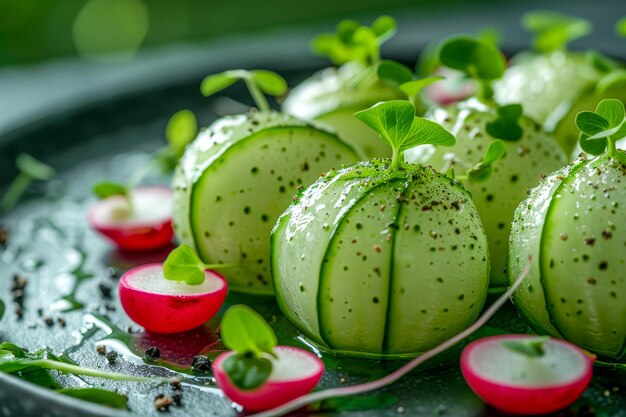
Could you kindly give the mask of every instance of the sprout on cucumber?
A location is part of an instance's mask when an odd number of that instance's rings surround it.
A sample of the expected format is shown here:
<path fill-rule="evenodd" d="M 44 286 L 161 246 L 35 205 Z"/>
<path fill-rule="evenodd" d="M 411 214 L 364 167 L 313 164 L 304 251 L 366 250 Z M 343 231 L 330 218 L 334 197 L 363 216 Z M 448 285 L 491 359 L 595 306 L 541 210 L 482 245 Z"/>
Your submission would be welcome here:
<path fill-rule="evenodd" d="M 533 42 L 533 46 L 536 51 L 545 53 L 560 50 L 565 50 L 568 44 L 573 41 L 589 34 L 592 30 L 592 25 L 589 20 L 552 11 L 539 10 L 526 13 L 522 18 L 522 26 L 527 30 L 535 35 Z"/>

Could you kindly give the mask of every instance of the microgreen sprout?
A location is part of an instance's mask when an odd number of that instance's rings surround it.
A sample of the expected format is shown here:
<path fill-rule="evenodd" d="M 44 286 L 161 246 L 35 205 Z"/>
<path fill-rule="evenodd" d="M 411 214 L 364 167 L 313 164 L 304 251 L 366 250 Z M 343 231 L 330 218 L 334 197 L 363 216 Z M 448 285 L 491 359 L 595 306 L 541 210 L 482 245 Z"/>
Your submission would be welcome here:
<path fill-rule="evenodd" d="M 29 154 L 21 153 L 16 160 L 16 166 L 19 172 L 0 201 L 0 211 L 6 212 L 13 208 L 28 188 L 32 182 L 36 180 L 45 181 L 49 181 L 56 175 L 56 171 L 51 167 L 36 159 Z"/>
<path fill-rule="evenodd" d="M 265 112 L 269 111 L 270 107 L 264 94 L 275 96 L 282 96 L 287 90 L 287 84 L 283 77 L 274 72 L 265 70 L 252 70 L 250 71 L 240 69 L 236 70 L 230 70 L 220 73 L 210 75 L 204 78 L 201 84 L 201 91 L 204 96 L 211 96 L 227 88 L 239 80 L 244 81 L 258 109 Z"/>
<path fill-rule="evenodd" d="M 501 341 L 501 344 L 506 348 L 531 358 L 542 357 L 545 353 L 544 346 L 546 342 L 550 341 L 550 336 L 539 336 L 541 337 L 525 338 L 517 340 L 514 339 Z"/>
<path fill-rule="evenodd" d="M 619 159 L 622 163 L 626 164 L 626 157 L 623 153 L 617 152 L 616 146 L 616 142 L 626 136 L 626 124 L 624 104 L 620 100 L 614 99 L 604 99 L 599 103 L 594 111 L 585 111 L 579 112 L 576 116 L 576 124 L 581 133 L 579 139 L 581 148 L 586 152 L 593 155 L 598 155 L 607 152 L 610 157 Z"/>
<path fill-rule="evenodd" d="M 540 52 L 548 52 L 566 49 L 568 43 L 577 39 L 585 36 L 591 32 L 592 26 L 588 20 L 559 13 L 552 11 L 533 11 L 524 15 L 522 19 L 522 24 L 525 29 L 535 34 L 533 44 L 535 49 Z"/>
<path fill-rule="evenodd" d="M 520 140 L 523 134 L 523 130 L 519 124 L 520 119 L 523 113 L 523 107 L 519 104 L 512 104 L 501 106 L 496 109 L 498 118 L 486 124 L 486 132 L 494 138 L 509 141 L 516 141 Z"/>
<path fill-rule="evenodd" d="M 241 389 L 248 390 L 256 388 L 263 384 L 270 376 L 272 368 L 272 362 L 262 354 L 266 354 L 276 357 L 274 350 L 277 344 L 277 340 L 274 331 L 264 319 L 255 311 L 244 305 L 235 305 L 227 310 L 222 320 L 220 330 L 223 341 L 226 347 L 237 352 L 225 360 L 223 365 L 224 369 L 234 384 Z"/>
<path fill-rule="evenodd" d="M 503 158 L 506 154 L 506 148 L 504 143 L 500 140 L 493 140 L 489 145 L 484 157 L 481 162 L 480 162 L 467 171 L 467 176 L 470 181 L 479 182 L 485 181 L 490 177 L 493 172 L 493 163 Z"/>
<path fill-rule="evenodd" d="M 469 77 L 474 79 L 479 88 L 477 96 L 480 100 L 491 104 L 494 92 L 491 83 L 502 76 L 506 67 L 505 59 L 499 48 L 490 41 L 476 37 L 465 35 L 449 37 L 441 43 L 439 50 L 439 56 L 441 64 L 450 68 L 458 70 L 464 73 Z"/>
<path fill-rule="evenodd" d="M 198 285 L 203 283 L 205 279 L 205 271 L 208 269 L 215 269 L 231 267 L 234 264 L 207 264 L 201 261 L 195 251 L 189 246 L 183 244 L 172 251 L 168 256 L 163 265 L 163 273 L 165 278 L 169 280 L 185 282 L 190 285 Z"/>
<path fill-rule="evenodd" d="M 625 16 L 621 18 L 616 22 L 615 29 L 617 34 L 623 37 L 626 37 L 626 16 Z"/>
<path fill-rule="evenodd" d="M 311 46 L 313 52 L 319 55 L 327 57 L 336 65 L 341 65 L 348 62 L 357 61 L 367 66 L 374 65 L 380 61 L 380 49 L 381 45 L 392 37 L 396 33 L 397 27 L 396 21 L 390 16 L 381 16 L 373 22 L 371 26 L 364 26 L 353 20 L 344 20 L 339 23 L 336 29 L 335 33 L 325 33 L 318 36 L 312 41 Z"/>
<path fill-rule="evenodd" d="M 415 116 L 415 106 L 410 102 L 403 100 L 393 100 L 379 103 L 368 109 L 354 113 L 357 118 L 377 132 L 381 140 L 389 145 L 392 149 L 392 161 L 389 169 L 400 169 L 404 164 L 404 151 L 412 147 L 423 144 L 428 144 L 446 146 L 452 146 L 456 143 L 454 136 L 440 125 L 435 122 Z"/>

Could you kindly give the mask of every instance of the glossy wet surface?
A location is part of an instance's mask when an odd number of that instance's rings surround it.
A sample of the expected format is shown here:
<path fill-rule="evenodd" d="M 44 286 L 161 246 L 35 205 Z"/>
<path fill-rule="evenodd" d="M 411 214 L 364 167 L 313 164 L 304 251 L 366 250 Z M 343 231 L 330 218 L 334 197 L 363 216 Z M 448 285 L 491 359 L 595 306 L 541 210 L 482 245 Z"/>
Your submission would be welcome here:
<path fill-rule="evenodd" d="M 85 215 L 88 206 L 93 200 L 89 190 L 96 180 L 127 178 L 146 161 L 150 152 L 162 145 L 162 130 L 167 116 L 156 117 L 150 122 L 110 129 L 107 133 L 85 133 L 80 144 L 59 152 L 46 161 L 60 169 L 60 177 L 47 185 L 38 185 L 14 211 L 0 220 L 9 230 L 7 246 L 0 250 L 0 297 L 7 309 L 0 323 L 0 340 L 13 342 L 30 349 L 48 346 L 58 353 L 65 353 L 82 365 L 99 369 L 142 375 L 180 375 L 184 382 L 182 405 L 170 408 L 171 415 L 186 416 L 198 415 L 233 416 L 239 412 L 215 387 L 211 375 L 194 374 L 190 367 L 194 356 L 202 353 L 214 358 L 223 348 L 216 333 L 218 318 L 199 329 L 182 334 L 166 336 L 146 333 L 128 319 L 121 308 L 115 287 L 122 272 L 136 265 L 163 261 L 168 251 L 138 255 L 119 253 L 89 229 Z M 460 375 L 457 348 L 409 375 L 390 387 L 366 396 L 333 400 L 311 406 L 308 412 L 319 412 L 326 415 L 381 416 L 498 416 L 497 412 L 485 406 L 468 388 Z M 626 416 L 626 372 L 598 368 L 591 386 L 573 410 L 590 404 L 598 416 Z M 327 370 L 320 384 L 321 388 L 348 385 L 377 378 L 400 366 L 404 362 L 346 358 L 323 354 Z M 171 387 L 62 376 L 61 380 L 68 386 L 82 386 L 86 383 L 117 390 L 129 396 L 130 411 L 137 416 L 159 415 L 152 402 L 157 394 L 172 394 Z M 246 302 L 263 314 L 278 334 L 281 344 L 304 346 L 297 333 L 281 314 L 272 298 L 254 298 L 231 293 L 226 304 Z M 484 335 L 507 331 L 524 332 L 528 330 L 509 305 L 480 332 Z M 22 318 L 17 314 L 11 291 L 14 274 L 27 279 Z M 142 358 L 144 351 L 153 346 L 160 348 L 161 359 L 149 365 Z M 120 354 L 112 365 L 95 349 L 99 344 Z M 216 116 L 208 107 L 198 107 L 204 124 Z M 154 182 L 168 183 L 168 176 L 155 176 Z M 565 416 L 584 415 L 574 411 L 566 411 Z M 55 408 L 55 402 L 37 406 Z M 78 410 L 75 415 L 88 415 Z"/>

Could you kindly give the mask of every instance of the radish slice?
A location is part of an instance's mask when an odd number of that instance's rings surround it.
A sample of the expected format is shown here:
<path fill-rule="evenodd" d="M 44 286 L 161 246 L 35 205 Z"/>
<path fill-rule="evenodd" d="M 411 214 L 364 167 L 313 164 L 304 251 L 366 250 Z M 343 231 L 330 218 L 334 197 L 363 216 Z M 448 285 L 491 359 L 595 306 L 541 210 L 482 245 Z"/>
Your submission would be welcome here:
<path fill-rule="evenodd" d="M 593 359 L 579 348 L 569 342 L 549 338 L 543 345 L 544 355 L 536 357 L 531 357 L 505 347 L 501 342 L 511 340 L 521 340 L 534 337 L 527 335 L 503 335 L 484 338 L 470 344 L 464 350 L 461 357 L 461 369 L 464 377 L 470 387 L 482 400 L 496 408 L 508 413 L 528 415 L 544 414 L 558 411 L 572 404 L 586 389 L 591 379 L 593 366 Z"/>
<path fill-rule="evenodd" d="M 173 201 L 172 192 L 169 188 L 160 186 L 147 186 L 136 188 L 130 192 L 130 206 L 127 199 L 121 196 L 112 196 L 96 202 L 90 209 L 88 213 L 88 220 L 94 229 L 112 241 L 121 249 L 127 251 L 145 251 L 157 249 L 171 244 L 173 235 L 172 222 L 172 211 Z"/>
<path fill-rule="evenodd" d="M 205 270 L 205 281 L 198 285 L 190 285 L 184 282 L 167 280 L 163 275 L 162 264 L 150 264 L 135 268 L 122 275 L 119 284 L 119 294 L 122 305 L 128 316 L 134 321 L 149 331 L 160 333 L 174 333 L 186 331 L 202 325 L 216 314 L 222 305 L 227 294 L 227 287 L 225 279 L 219 274 L 213 271 Z"/>
<path fill-rule="evenodd" d="M 452 104 L 465 99 L 471 96 L 475 92 L 476 88 L 474 81 L 465 77 L 461 72 L 446 67 L 442 67 L 437 70 L 435 75 L 440 75 L 446 78 L 427 87 L 426 93 L 429 98 L 436 103 L 443 106 Z"/>
<path fill-rule="evenodd" d="M 234 385 L 222 367 L 223 360 L 236 353 L 232 351 L 220 355 L 213 364 L 214 375 L 218 385 L 229 399 L 243 406 L 246 410 L 259 411 L 270 409 L 284 404 L 313 390 L 321 378 L 324 371 L 324 364 L 320 359 L 310 352 L 302 349 L 286 346 L 279 346 L 273 349 L 278 358 L 269 355 L 265 356 L 272 362 L 272 370 L 268 380 L 258 388 L 251 390 L 243 390 Z"/>

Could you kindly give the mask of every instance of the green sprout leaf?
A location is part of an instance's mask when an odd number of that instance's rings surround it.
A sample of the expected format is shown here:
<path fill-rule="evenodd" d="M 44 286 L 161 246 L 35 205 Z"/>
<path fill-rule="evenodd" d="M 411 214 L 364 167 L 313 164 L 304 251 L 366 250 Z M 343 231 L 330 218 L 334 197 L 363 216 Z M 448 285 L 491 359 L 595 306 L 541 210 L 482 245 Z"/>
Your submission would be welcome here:
<path fill-rule="evenodd" d="M 63 395 L 72 397 L 109 407 L 115 409 L 119 409 L 123 410 L 128 409 L 128 401 L 127 397 L 119 393 L 98 388 L 71 388 L 67 389 L 61 389 L 56 391 Z"/>
<path fill-rule="evenodd" d="M 391 86 L 398 87 L 411 81 L 413 77 L 412 71 L 404 65 L 392 60 L 383 60 L 377 64 L 376 68 L 377 76 L 382 80 Z"/>
<path fill-rule="evenodd" d="M 618 35 L 623 36 L 621 37 L 626 37 L 626 16 L 624 17 L 622 17 L 616 24 L 615 29 Z"/>
<path fill-rule="evenodd" d="M 506 147 L 503 141 L 499 140 L 495 140 L 490 143 L 482 161 L 470 169 L 469 169 L 467 174 L 470 181 L 478 182 L 482 182 L 488 179 L 493 174 L 493 163 L 503 158 L 506 154 Z"/>
<path fill-rule="evenodd" d="M 284 94 L 287 89 L 287 84 L 283 77 L 274 72 L 265 70 L 252 70 L 250 71 L 239 69 L 237 70 L 230 70 L 205 77 L 201 84 L 200 91 L 205 96 L 210 96 L 227 88 L 233 84 L 239 79 L 244 81 L 259 110 L 264 111 L 270 111 L 269 105 L 263 94 L 274 96 L 279 96 Z"/>
<path fill-rule="evenodd" d="M 617 64 L 615 61 L 598 51 L 593 49 L 591 49 L 585 52 L 585 58 L 588 63 L 599 72 L 605 74 L 609 73 L 617 68 Z"/>
<path fill-rule="evenodd" d="M 549 341 L 551 337 L 545 336 L 540 337 L 526 338 L 522 338 L 515 340 L 505 340 L 500 343 L 506 348 L 531 358 L 535 358 L 543 356 L 545 353 L 544 347 L 545 343 Z"/>
<path fill-rule="evenodd" d="M 340 22 L 337 27 L 335 33 L 326 33 L 319 35 L 312 40 L 311 47 L 312 51 L 317 54 L 328 58 L 336 65 L 341 65 L 350 62 L 359 62 L 365 65 L 373 65 L 379 62 L 380 56 L 380 49 L 381 45 L 392 37 L 396 33 L 397 25 L 395 20 L 389 16 L 381 16 L 373 22 L 371 27 L 361 25 L 357 22 L 353 20 L 345 20 Z"/>
<path fill-rule="evenodd" d="M 20 172 L 29 176 L 30 178 L 44 181 L 48 181 L 54 178 L 56 171 L 48 165 L 36 159 L 30 155 L 22 153 L 16 158 L 16 165 Z"/>
<path fill-rule="evenodd" d="M 252 390 L 261 386 L 270 376 L 272 369 L 272 364 L 270 360 L 266 358 L 258 357 L 248 353 L 237 353 L 227 358 L 223 363 L 223 368 L 235 386 L 243 390 Z"/>
<path fill-rule="evenodd" d="M 224 315 L 221 325 L 221 333 L 222 339 L 226 347 L 239 353 L 243 354 L 250 352 L 256 357 L 261 357 L 264 352 L 274 356 L 273 348 L 277 345 L 277 340 L 274 331 L 264 319 L 255 311 L 249 307 L 244 305 L 236 305 L 229 308 Z"/>
<path fill-rule="evenodd" d="M 613 70 L 604 76 L 597 82 L 596 87 L 596 91 L 599 95 L 606 94 L 610 91 L 615 91 L 626 90 L 626 70 L 621 68 Z"/>
<path fill-rule="evenodd" d="M 92 190 L 95 195 L 100 199 L 104 199 L 113 196 L 118 195 L 128 197 L 130 191 L 126 185 L 119 183 L 111 181 L 103 181 L 93 185 Z"/>
<path fill-rule="evenodd" d="M 522 19 L 522 24 L 525 29 L 535 34 L 535 38 L 533 42 L 534 48 L 540 52 L 547 52 L 564 49 L 566 48 L 568 43 L 577 39 L 585 36 L 591 32 L 592 26 L 588 20 L 559 13 L 552 11 L 533 11 L 524 15 Z"/>
<path fill-rule="evenodd" d="M 502 106 L 497 108 L 497 118 L 494 120 L 486 124 L 486 132 L 494 138 L 510 141 L 516 141 L 520 140 L 523 134 L 523 130 L 520 125 L 519 121 L 523 113 L 523 109 L 521 105 L 517 104 L 509 104 L 511 105 Z"/>
<path fill-rule="evenodd" d="M 596 108 L 595 112 L 585 111 L 579 112 L 576 116 L 576 124 L 581 133 L 579 138 L 581 147 L 584 151 L 593 155 L 599 155 L 603 153 L 608 149 L 609 156 L 614 157 L 621 157 L 616 152 L 615 142 L 626 137 L 626 129 L 624 104 L 620 100 L 612 99 L 605 99 L 600 102 Z"/>
<path fill-rule="evenodd" d="M 193 112 L 184 108 L 171 116 L 166 126 L 165 135 L 172 153 L 177 161 L 182 155 L 187 145 L 195 138 L 198 131 L 198 122 Z"/>
<path fill-rule="evenodd" d="M 446 66 L 463 72 L 470 77 L 479 80 L 494 80 L 500 78 L 503 74 L 506 67 L 505 59 L 503 55 L 500 51 L 493 43 L 470 36 L 454 36 L 443 41 L 440 47 L 439 53 L 441 63 Z"/>
<path fill-rule="evenodd" d="M 189 246 L 183 244 L 172 251 L 168 256 L 163 265 L 163 274 L 166 279 L 174 281 L 183 281 L 190 285 L 198 285 L 203 283 L 205 279 L 205 271 L 207 267 L 199 258 L 194 250 Z"/>
<path fill-rule="evenodd" d="M 441 76 L 432 76 L 410 81 L 404 83 L 399 86 L 400 90 L 404 92 L 410 99 L 419 95 L 423 89 L 438 81 L 445 79 L 445 77 Z"/>
<path fill-rule="evenodd" d="M 455 144 L 455 137 L 440 125 L 432 121 L 415 116 L 415 106 L 410 102 L 403 100 L 393 100 L 379 103 L 368 109 L 355 113 L 356 117 L 378 133 L 381 140 L 389 144 L 393 151 L 393 158 L 391 168 L 399 168 L 403 162 L 403 150 L 422 144 L 428 144 L 446 146 L 451 146 Z"/>

